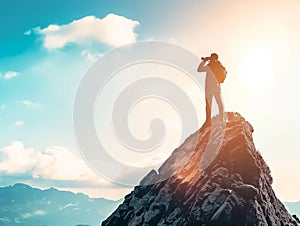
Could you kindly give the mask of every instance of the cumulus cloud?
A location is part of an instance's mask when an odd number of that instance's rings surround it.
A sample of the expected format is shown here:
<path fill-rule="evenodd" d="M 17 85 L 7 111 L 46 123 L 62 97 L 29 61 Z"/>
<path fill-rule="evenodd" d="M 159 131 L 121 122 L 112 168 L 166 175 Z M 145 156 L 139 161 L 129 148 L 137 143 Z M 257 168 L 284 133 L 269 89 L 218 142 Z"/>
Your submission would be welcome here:
<path fill-rule="evenodd" d="M 48 148 L 42 153 L 37 153 L 38 162 L 33 173 L 33 178 L 42 178 L 56 180 L 86 180 L 90 181 L 94 179 L 96 181 L 99 176 L 97 175 L 86 166 L 85 162 L 76 156 L 72 155 L 70 151 L 62 147 L 53 146 Z"/>
<path fill-rule="evenodd" d="M 0 164 L 0 171 L 10 174 L 31 174 L 32 177 L 38 179 L 43 179 L 63 181 L 79 181 L 86 182 L 90 184 L 108 184 L 108 182 L 98 176 L 95 172 L 90 169 L 82 159 L 76 156 L 66 149 L 62 147 L 55 146 L 47 148 L 44 152 L 38 152 L 31 148 L 25 148 L 21 142 L 17 141 L 2 149 L 3 160 Z"/>
<path fill-rule="evenodd" d="M 14 142 L 9 146 L 7 146 L 2 149 L 2 153 L 4 158 L 2 162 L 0 164 L 0 171 L 5 171 L 5 172 L 10 174 L 19 173 L 25 173 L 29 171 L 33 168 L 37 161 L 36 157 L 35 159 L 36 154 L 34 150 L 30 148 L 24 148 L 23 144 L 20 142 Z"/>
<path fill-rule="evenodd" d="M 3 76 L 3 78 L 7 80 L 10 79 L 11 79 L 17 76 L 18 74 L 19 76 L 19 73 L 15 71 L 10 71 L 6 72 Z"/>
<path fill-rule="evenodd" d="M 48 49 L 57 49 L 62 48 L 69 43 L 85 44 L 94 41 L 100 42 L 112 46 L 118 46 L 130 43 L 135 42 L 137 34 L 134 31 L 139 22 L 129 19 L 125 17 L 114 14 L 109 14 L 102 19 L 94 16 L 88 16 L 64 25 L 58 25 L 52 24 L 47 27 L 42 29 L 38 27 L 33 30 L 38 34 L 42 36 L 43 40 L 44 47 Z"/>
<path fill-rule="evenodd" d="M 15 126 L 19 127 L 24 125 L 26 123 L 23 121 L 19 120 L 15 122 Z"/>

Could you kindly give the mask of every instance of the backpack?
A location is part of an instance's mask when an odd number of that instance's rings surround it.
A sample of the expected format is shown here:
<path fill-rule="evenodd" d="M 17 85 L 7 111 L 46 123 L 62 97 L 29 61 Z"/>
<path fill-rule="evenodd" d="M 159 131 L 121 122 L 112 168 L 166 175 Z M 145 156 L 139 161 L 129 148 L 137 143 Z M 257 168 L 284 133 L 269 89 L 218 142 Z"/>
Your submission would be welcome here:
<path fill-rule="evenodd" d="M 226 69 L 225 68 L 221 63 L 220 61 L 212 61 L 214 62 L 210 62 L 208 66 L 209 66 L 209 67 L 213 73 L 216 79 L 219 83 L 223 83 L 226 77 L 227 73 Z"/>

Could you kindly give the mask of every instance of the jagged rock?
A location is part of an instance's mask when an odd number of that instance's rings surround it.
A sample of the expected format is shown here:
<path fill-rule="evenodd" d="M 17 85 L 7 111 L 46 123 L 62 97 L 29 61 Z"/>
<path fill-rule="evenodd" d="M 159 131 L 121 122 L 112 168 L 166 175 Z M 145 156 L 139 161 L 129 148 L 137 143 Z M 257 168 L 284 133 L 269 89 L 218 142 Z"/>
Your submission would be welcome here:
<path fill-rule="evenodd" d="M 140 184 L 141 186 L 145 186 L 151 184 L 153 184 L 157 182 L 159 178 L 159 176 L 155 170 L 151 170 L 141 181 Z"/>
<path fill-rule="evenodd" d="M 263 226 L 267 225 L 274 226 L 285 226 L 300 225 L 297 217 L 289 214 L 282 203 L 278 200 L 271 186 L 272 180 L 269 168 L 255 147 L 252 138 L 253 128 L 239 113 L 225 113 L 226 121 L 221 120 L 221 116 L 213 117 L 211 125 L 205 125 L 198 131 L 193 134 L 178 148 L 174 151 L 157 172 L 153 170 L 141 181 L 140 185 L 135 187 L 133 192 L 126 196 L 124 201 L 102 224 L 103 226 L 142 225 L 149 226 L 155 225 L 164 226 L 169 225 L 198 226 L 238 226 L 243 225 L 252 226 Z"/>
<path fill-rule="evenodd" d="M 298 215 L 292 215 L 293 218 L 296 219 L 297 222 L 300 223 L 300 221 L 298 217 L 296 216 Z"/>
<path fill-rule="evenodd" d="M 244 184 L 240 182 L 236 184 L 233 184 L 232 189 L 241 196 L 244 200 L 248 201 L 255 198 L 258 194 L 259 192 L 257 188 L 252 185 L 246 184 Z"/>

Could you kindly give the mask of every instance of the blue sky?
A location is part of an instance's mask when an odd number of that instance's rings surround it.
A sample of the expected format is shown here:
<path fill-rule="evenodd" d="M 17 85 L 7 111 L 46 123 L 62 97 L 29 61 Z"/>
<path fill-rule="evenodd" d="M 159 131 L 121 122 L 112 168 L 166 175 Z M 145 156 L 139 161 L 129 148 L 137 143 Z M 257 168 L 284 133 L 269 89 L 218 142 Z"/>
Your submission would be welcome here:
<path fill-rule="evenodd" d="M 114 0 L 110 1 L 88 0 L 83 4 L 78 1 L 68 1 L 68 3 L 64 3 L 60 1 L 44 1 L 42 5 L 41 2 L 37 1 L 18 2 L 20 1 L 1 1 L 1 15 L 2 19 L 0 23 L 6 36 L 1 36 L 1 57 L 5 57 L 14 56 L 22 53 L 34 48 L 39 48 L 36 37 L 30 36 L 24 36 L 23 33 L 35 27 L 45 27 L 51 24 L 66 24 L 76 19 L 91 15 L 101 18 L 110 13 L 113 13 L 137 20 L 144 25 L 136 29 L 140 33 L 141 39 L 151 37 L 155 32 L 161 36 L 165 35 L 161 32 L 168 29 L 165 33 L 169 32 L 174 27 L 174 23 L 180 19 L 185 9 L 195 5 L 197 1 L 191 1 L 187 4 L 177 0 L 171 2 L 162 2 L 157 0 L 151 1 L 139 1 L 135 0 L 125 1 Z"/>
<path fill-rule="evenodd" d="M 134 41 L 153 40 L 169 41 L 185 47 L 200 57 L 217 51 L 230 74 L 223 87 L 226 110 L 240 112 L 256 129 L 254 136 L 258 148 L 266 159 L 273 173 L 275 190 L 285 200 L 300 200 L 300 196 L 296 195 L 300 184 L 287 180 L 287 175 L 294 176 L 298 175 L 299 147 L 299 137 L 300 125 L 298 117 L 300 110 L 297 98 L 299 94 L 298 84 L 300 80 L 298 74 L 300 46 L 298 42 L 300 34 L 295 28 L 299 26 L 300 19 L 298 15 L 300 7 L 298 1 L 287 1 L 283 3 L 252 1 L 237 2 L 220 0 L 212 2 L 195 0 L 189 1 L 174 0 L 170 1 L 148 0 L 118 0 L 102 1 L 98 0 L 78 1 L 28 1 L 6 0 L 0 2 L 0 24 L 1 28 L 0 43 L 0 147 L 2 151 L 0 157 L 1 185 L 24 182 L 41 187 L 54 186 L 71 190 L 92 192 L 91 188 L 103 188 L 103 195 L 108 197 L 113 188 L 119 187 L 101 179 L 97 183 L 91 182 L 97 177 L 81 163 L 73 133 L 72 117 L 75 94 L 82 77 L 94 60 L 121 44 Z M 109 15 L 114 15 L 104 23 L 113 31 L 117 28 L 108 26 L 115 20 L 126 28 L 121 38 L 110 35 L 99 35 L 91 31 L 85 36 L 78 36 L 75 30 L 81 28 L 84 18 L 99 28 L 99 21 Z M 57 153 L 66 159 L 72 158 L 77 164 L 82 165 L 79 170 L 88 179 L 84 181 L 69 175 L 62 163 L 54 157 Z M 65 173 L 65 177 L 58 177 L 53 170 L 52 175 L 42 166 L 37 166 L 37 161 L 42 162 L 49 158 L 56 167 Z M 13 162 L 8 153 L 23 153 L 28 161 L 25 165 L 17 161 Z M 53 33 L 58 27 L 70 35 L 66 37 L 63 33 Z M 7 164 L 18 166 L 14 169 L 5 164 L 5 159 Z M 120 196 L 122 192 L 114 192 Z M 52 35 L 58 34 L 58 38 Z"/>
<path fill-rule="evenodd" d="M 170 39 L 174 21 L 179 20 L 178 15 L 182 14 L 181 10 L 188 6 L 179 1 L 171 7 L 178 10 L 170 10 L 170 5 L 159 1 L 101 1 L 88 1 L 83 4 L 78 1 L 69 2 L 53 1 L 26 1 L 1 1 L 0 5 L 1 13 L 0 21 L 2 29 L 0 40 L 0 65 L 1 81 L 0 85 L 1 107 L 0 111 L 1 135 L 0 145 L 2 149 L 1 157 L 2 161 L 2 176 L 0 182 L 2 186 L 18 182 L 25 182 L 35 186 L 44 187 L 53 186 L 75 190 L 78 186 L 80 191 L 87 191 L 96 186 L 90 181 L 83 181 L 68 177 L 57 179 L 55 173 L 48 175 L 43 168 L 36 169 L 36 159 L 42 160 L 35 154 L 43 153 L 42 158 L 50 156 L 51 161 L 59 169 L 63 163 L 59 164 L 53 155 L 45 153 L 51 148 L 56 147 L 59 151 L 60 146 L 68 149 L 70 157 L 74 155 L 80 159 L 73 133 L 72 117 L 73 103 L 77 88 L 82 77 L 94 58 L 117 46 L 113 43 L 107 43 L 96 40 L 90 40 L 86 43 L 78 42 L 70 42 L 60 48 L 48 48 L 43 41 L 43 37 L 37 30 L 46 28 L 50 25 L 66 25 L 86 17 L 103 18 L 109 14 L 118 15 L 140 23 L 131 32 L 138 35 L 134 41 L 154 38 L 165 40 Z M 19 155 L 23 159 L 19 161 L 12 161 L 15 157 L 2 150 L 16 150 L 15 155 Z M 99 181 L 100 187 L 119 187 L 112 184 L 107 185 Z M 34 171 L 41 173 L 40 178 L 35 178 Z M 63 169 L 56 174 L 63 174 Z M 94 174 L 89 172 L 83 175 Z M 110 189 L 105 193 L 111 193 Z M 84 166 L 82 171 L 86 171 Z"/>
<path fill-rule="evenodd" d="M 58 1 L 47 1 L 42 4 L 38 1 L 23 2 L 15 1 L 1 1 L 1 24 L 3 34 L 0 38 L 0 72 L 4 74 L 10 71 L 19 73 L 14 79 L 1 81 L 1 88 L 2 104 L 7 106 L 2 117 L 7 139 L 23 139 L 30 145 L 46 146 L 45 141 L 33 140 L 29 137 L 42 136 L 41 129 L 46 131 L 53 130 L 52 133 L 61 137 L 57 129 L 63 125 L 70 127 L 70 117 L 72 113 L 72 104 L 75 91 L 84 71 L 89 67 L 89 62 L 82 62 L 82 51 L 87 49 L 93 53 L 104 53 L 115 47 L 99 42 L 95 42 L 85 45 L 78 45 L 70 43 L 63 48 L 50 50 L 44 47 L 40 36 L 32 30 L 38 27 L 44 28 L 52 24 L 64 25 L 70 23 L 74 20 L 93 15 L 98 18 L 102 18 L 111 13 L 123 16 L 139 22 L 143 26 L 137 26 L 135 30 L 138 35 L 137 40 L 144 40 L 150 38 L 155 34 L 156 38 L 167 39 L 172 37 L 169 33 L 173 29 L 172 22 L 178 20 L 178 13 L 187 6 L 179 3 L 172 6 L 178 10 L 166 10 L 171 6 L 155 1 L 131 1 L 127 2 L 121 1 L 89 1 L 83 4 L 76 1 L 65 3 Z M 32 129 L 25 133 L 12 129 L 11 134 L 7 127 L 12 124 L 12 120 L 25 120 Z M 40 108 L 34 107 L 29 111 L 24 105 L 17 103 L 25 100 L 29 100 L 34 103 L 45 106 Z M 1 146 L 5 145 L 6 139 L 1 139 Z M 31 31 L 31 35 L 24 35 L 26 31 Z M 76 68 L 72 67 L 79 62 L 80 67 Z M 149 8 L 155 9 L 155 15 L 153 10 L 145 10 Z M 160 17 L 168 18 L 161 21 Z"/>

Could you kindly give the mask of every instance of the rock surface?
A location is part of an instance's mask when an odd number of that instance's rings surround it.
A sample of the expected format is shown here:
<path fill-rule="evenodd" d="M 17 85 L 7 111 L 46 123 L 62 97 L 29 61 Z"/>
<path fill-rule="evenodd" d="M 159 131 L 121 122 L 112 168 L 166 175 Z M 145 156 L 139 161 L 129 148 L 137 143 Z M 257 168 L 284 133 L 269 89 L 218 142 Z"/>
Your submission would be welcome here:
<path fill-rule="evenodd" d="M 126 196 L 124 202 L 101 224 L 105 226 L 142 225 L 148 226 L 153 225 L 181 225 L 190 226 L 197 225 L 202 226 L 206 225 L 212 226 L 259 225 L 263 226 L 270 225 L 279 226 L 300 225 L 296 217 L 291 216 L 276 196 L 271 186 L 272 180 L 269 168 L 255 147 L 252 138 L 253 128 L 239 113 L 226 113 L 224 123 L 220 116 L 214 117 L 211 124 L 203 125 L 201 129 L 190 136 L 180 147 L 175 150 L 158 171 L 151 171 L 131 193 Z M 168 178 L 163 181 L 159 178 Z"/>

